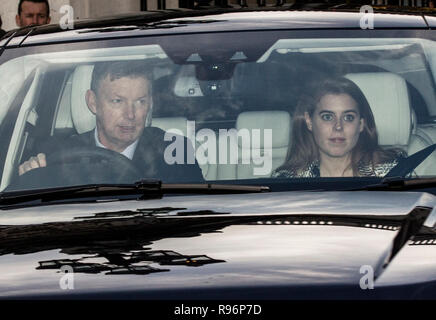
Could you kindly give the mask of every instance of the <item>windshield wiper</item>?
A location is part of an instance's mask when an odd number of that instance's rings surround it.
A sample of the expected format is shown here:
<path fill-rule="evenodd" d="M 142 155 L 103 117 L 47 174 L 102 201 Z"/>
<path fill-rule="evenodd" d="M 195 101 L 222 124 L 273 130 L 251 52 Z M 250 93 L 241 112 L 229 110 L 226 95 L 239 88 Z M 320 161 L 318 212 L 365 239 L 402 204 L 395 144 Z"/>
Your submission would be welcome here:
<path fill-rule="evenodd" d="M 142 180 L 131 184 L 98 184 L 61 187 L 4 192 L 0 194 L 0 209 L 8 209 L 20 207 L 71 202 L 92 202 L 114 200 L 135 200 L 158 199 L 165 194 L 220 194 L 253 193 L 266 192 L 270 191 L 269 187 L 261 186 L 250 186 L 222 184 L 205 184 L 207 183 L 193 184 L 189 183 L 183 184 L 165 184 L 158 180 Z"/>
<path fill-rule="evenodd" d="M 366 186 L 362 188 L 352 189 L 349 191 L 357 191 L 361 190 L 374 191 L 402 191 L 419 189 L 432 188 L 436 188 L 436 178 L 417 178 L 413 179 L 400 177 L 394 177 L 390 178 L 384 178 L 380 183 Z"/>
<path fill-rule="evenodd" d="M 161 187 L 161 182 L 157 180 L 149 180 L 137 182 L 133 184 L 100 184 L 84 185 L 36 189 L 5 192 L 0 194 L 0 208 L 5 209 L 11 206 L 21 205 L 25 206 L 51 204 L 60 201 L 74 200 L 92 198 L 101 200 L 105 198 L 113 199 L 115 197 L 130 196 L 139 199 L 159 198 L 162 196 Z"/>

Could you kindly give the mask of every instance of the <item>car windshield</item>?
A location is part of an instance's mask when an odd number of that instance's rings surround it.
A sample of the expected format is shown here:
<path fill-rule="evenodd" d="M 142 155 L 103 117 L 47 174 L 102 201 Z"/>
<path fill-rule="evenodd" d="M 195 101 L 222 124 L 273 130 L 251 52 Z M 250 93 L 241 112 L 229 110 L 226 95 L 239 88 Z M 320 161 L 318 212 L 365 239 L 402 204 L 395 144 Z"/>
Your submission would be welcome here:
<path fill-rule="evenodd" d="M 97 183 L 130 183 L 145 179 L 156 179 L 170 183 L 193 182 L 273 183 L 301 180 L 311 183 L 329 178 L 346 179 L 382 178 L 404 159 L 436 142 L 436 43 L 428 33 L 411 30 L 342 30 L 256 31 L 165 35 L 82 42 L 59 45 L 40 45 L 6 50 L 1 57 L 0 74 L 0 190 L 18 190 Z M 414 177 L 431 177 L 436 175 L 436 157 L 434 153 L 406 175 Z"/>

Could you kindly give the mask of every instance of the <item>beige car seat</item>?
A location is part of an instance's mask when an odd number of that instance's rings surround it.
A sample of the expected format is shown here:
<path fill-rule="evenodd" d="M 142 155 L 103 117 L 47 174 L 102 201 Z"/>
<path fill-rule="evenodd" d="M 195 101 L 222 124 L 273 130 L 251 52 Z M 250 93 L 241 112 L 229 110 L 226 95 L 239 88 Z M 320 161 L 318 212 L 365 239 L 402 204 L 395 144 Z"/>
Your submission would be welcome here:
<path fill-rule="evenodd" d="M 367 73 L 356 73 L 345 76 L 356 83 L 362 91 L 367 99 L 373 113 L 379 138 L 379 145 L 384 148 L 401 148 L 409 155 L 417 152 L 432 144 L 428 140 L 424 139 L 416 134 L 415 125 L 415 118 L 412 110 L 411 110 L 409 94 L 406 82 L 402 77 L 393 73 L 385 72 L 371 72 Z M 436 154 L 432 154 L 414 171 L 419 176 L 436 174 Z"/>
<path fill-rule="evenodd" d="M 244 136 L 240 133 L 244 130 L 248 133 L 249 139 L 233 137 L 233 139 L 229 139 L 227 146 L 227 164 L 219 163 L 217 175 L 218 179 L 247 179 L 267 177 L 271 176 L 272 171 L 284 163 L 290 142 L 291 124 L 291 117 L 287 111 L 260 111 L 244 112 L 239 115 L 236 122 L 236 129 L 233 134 L 239 133 L 239 136 Z M 264 138 L 269 129 L 271 133 L 271 145 L 269 149 L 265 144 Z M 237 153 L 237 163 L 233 165 L 230 161 L 230 152 Z M 258 141 L 258 146 L 253 140 Z"/>

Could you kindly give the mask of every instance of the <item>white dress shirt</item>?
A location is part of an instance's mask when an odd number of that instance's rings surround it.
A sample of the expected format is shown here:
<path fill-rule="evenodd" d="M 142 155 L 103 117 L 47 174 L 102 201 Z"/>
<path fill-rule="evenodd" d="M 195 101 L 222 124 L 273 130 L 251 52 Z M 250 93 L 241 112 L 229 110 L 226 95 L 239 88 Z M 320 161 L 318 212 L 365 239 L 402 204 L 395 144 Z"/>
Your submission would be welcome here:
<path fill-rule="evenodd" d="M 136 140 L 136 141 L 131 144 L 124 150 L 120 153 L 123 155 L 131 160 L 132 160 L 134 153 L 138 144 L 139 139 Z M 96 128 L 94 131 L 96 146 L 107 149 L 99 140 L 97 130 Z"/>

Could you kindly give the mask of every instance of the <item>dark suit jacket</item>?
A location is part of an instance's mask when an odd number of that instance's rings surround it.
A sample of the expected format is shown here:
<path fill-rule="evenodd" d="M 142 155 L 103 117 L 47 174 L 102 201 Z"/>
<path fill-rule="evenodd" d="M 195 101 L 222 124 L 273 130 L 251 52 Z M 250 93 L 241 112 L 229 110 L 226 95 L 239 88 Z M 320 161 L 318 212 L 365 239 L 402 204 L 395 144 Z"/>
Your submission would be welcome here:
<path fill-rule="evenodd" d="M 193 164 L 187 164 L 187 156 L 188 152 L 194 153 L 192 145 L 187 138 L 183 137 L 184 141 L 184 164 L 167 164 L 164 158 L 164 154 L 166 147 L 172 143 L 172 141 L 165 141 L 164 138 L 165 131 L 155 127 L 146 127 L 139 141 L 132 160 L 136 168 L 141 172 L 142 176 L 137 178 L 154 179 L 158 179 L 165 183 L 200 182 L 204 181 L 200 168 L 197 163 Z M 44 151 L 49 158 L 49 154 L 64 148 L 71 148 L 85 146 L 98 148 L 95 143 L 94 130 L 78 135 L 75 135 L 65 140 L 52 143 Z"/>

